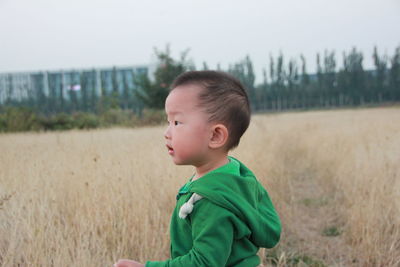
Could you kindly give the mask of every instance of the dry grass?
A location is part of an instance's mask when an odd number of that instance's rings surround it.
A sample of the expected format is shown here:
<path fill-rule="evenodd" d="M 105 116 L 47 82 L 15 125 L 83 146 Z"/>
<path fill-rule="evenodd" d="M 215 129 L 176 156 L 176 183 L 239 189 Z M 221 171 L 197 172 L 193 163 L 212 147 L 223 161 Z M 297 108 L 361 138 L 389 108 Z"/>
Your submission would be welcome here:
<path fill-rule="evenodd" d="M 170 214 L 174 206 L 176 191 L 191 173 L 191 168 L 174 166 L 166 152 L 162 138 L 163 127 L 101 130 L 82 132 L 7 134 L 0 137 L 0 266 L 110 266 L 117 258 L 132 258 L 140 260 L 168 258 L 168 229 Z M 254 116 L 253 121 L 240 146 L 233 154 L 249 166 L 268 189 L 282 219 L 284 230 L 281 244 L 275 249 L 262 254 L 280 266 L 308 264 L 338 266 L 397 266 L 400 262 L 400 111 L 396 108 L 296 113 Z"/>

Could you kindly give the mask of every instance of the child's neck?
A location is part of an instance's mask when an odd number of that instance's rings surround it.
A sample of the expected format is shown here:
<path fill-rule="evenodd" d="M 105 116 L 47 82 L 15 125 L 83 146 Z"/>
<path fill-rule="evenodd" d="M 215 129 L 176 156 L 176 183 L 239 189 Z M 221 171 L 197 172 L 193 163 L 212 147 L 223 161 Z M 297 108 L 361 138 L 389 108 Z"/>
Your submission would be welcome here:
<path fill-rule="evenodd" d="M 200 178 L 209 172 L 218 168 L 228 163 L 230 161 L 229 160 L 226 153 L 224 155 L 212 160 L 211 160 L 204 164 L 200 166 L 196 166 L 196 171 L 192 181 L 196 180 Z"/>

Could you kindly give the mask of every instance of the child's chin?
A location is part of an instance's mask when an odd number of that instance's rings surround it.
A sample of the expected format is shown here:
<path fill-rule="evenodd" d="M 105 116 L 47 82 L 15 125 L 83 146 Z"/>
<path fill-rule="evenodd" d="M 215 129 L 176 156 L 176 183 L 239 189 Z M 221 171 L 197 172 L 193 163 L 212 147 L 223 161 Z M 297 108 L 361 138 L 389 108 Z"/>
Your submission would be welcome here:
<path fill-rule="evenodd" d="M 185 162 L 176 158 L 173 158 L 173 161 L 175 165 L 187 165 L 189 164 Z"/>

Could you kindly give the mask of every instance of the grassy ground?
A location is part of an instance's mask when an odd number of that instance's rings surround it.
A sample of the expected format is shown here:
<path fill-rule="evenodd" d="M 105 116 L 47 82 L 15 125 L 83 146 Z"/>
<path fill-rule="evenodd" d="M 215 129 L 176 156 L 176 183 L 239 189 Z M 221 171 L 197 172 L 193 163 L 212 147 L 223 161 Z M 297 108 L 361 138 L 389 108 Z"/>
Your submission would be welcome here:
<path fill-rule="evenodd" d="M 162 136 L 163 127 L 132 129 L 117 129 L 47 133 L 1 134 L 0 142 L 0 266 L 110 266 L 117 258 L 131 258 L 144 261 L 168 258 L 168 227 L 177 189 L 192 173 L 191 167 L 175 167 L 167 154 Z M 400 108 L 395 108 L 307 112 L 254 116 L 250 129 L 243 138 L 240 147 L 232 153 L 252 169 L 269 191 L 283 222 L 282 241 L 276 249 L 260 252 L 264 265 L 296 266 L 397 266 L 400 262 Z"/>

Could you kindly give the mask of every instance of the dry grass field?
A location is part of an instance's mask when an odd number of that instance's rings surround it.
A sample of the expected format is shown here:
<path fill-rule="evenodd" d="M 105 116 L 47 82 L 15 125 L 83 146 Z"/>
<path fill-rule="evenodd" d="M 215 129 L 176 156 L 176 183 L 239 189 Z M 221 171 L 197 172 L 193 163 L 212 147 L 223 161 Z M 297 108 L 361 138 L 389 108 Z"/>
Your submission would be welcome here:
<path fill-rule="evenodd" d="M 118 258 L 131 258 L 143 261 L 168 258 L 169 244 L 168 226 L 177 190 L 191 174 L 192 170 L 189 166 L 174 166 L 164 146 L 163 127 L 41 133 L 0 134 L 0 266 L 83 266 L 88 267 L 111 266 Z M 280 245 L 276 249 L 260 252 L 265 266 L 400 266 L 400 108 L 368 109 L 291 113 L 254 116 L 249 130 L 243 138 L 240 147 L 231 153 L 251 168 L 268 190 L 282 219 L 283 233 Z"/>

